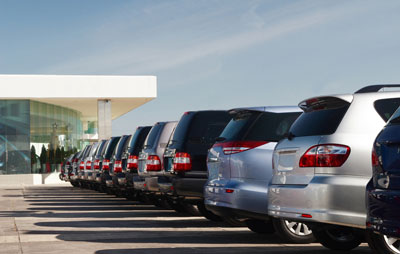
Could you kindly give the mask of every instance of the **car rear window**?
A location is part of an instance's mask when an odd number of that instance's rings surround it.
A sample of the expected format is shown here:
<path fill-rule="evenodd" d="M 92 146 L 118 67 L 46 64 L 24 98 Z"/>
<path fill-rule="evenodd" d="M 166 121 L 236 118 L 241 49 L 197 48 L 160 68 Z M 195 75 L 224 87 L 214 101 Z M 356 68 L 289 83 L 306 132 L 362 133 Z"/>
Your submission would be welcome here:
<path fill-rule="evenodd" d="M 400 107 L 399 107 L 392 116 L 389 120 L 388 123 L 388 125 L 400 124 Z"/>
<path fill-rule="evenodd" d="M 249 141 L 265 141 L 276 142 L 283 138 L 293 123 L 302 112 L 277 113 L 254 111 L 241 111 L 236 113 L 233 118 L 220 135 L 226 141 L 248 140 Z"/>
<path fill-rule="evenodd" d="M 144 148 L 150 148 L 154 146 L 158 135 L 162 127 L 163 126 L 159 123 L 158 123 L 153 126 L 148 135 L 144 145 Z"/>
<path fill-rule="evenodd" d="M 215 139 L 219 136 L 232 117 L 227 111 L 201 111 L 199 112 L 188 112 L 184 114 L 180 120 L 168 145 L 170 147 L 183 145 L 185 150 L 192 153 L 205 153 L 209 147 L 210 147 L 215 143 Z"/>
<path fill-rule="evenodd" d="M 391 98 L 389 99 L 383 99 L 375 101 L 374 105 L 375 109 L 386 123 L 400 105 L 400 98 Z"/>
<path fill-rule="evenodd" d="M 129 141 L 128 152 L 131 155 L 138 155 L 139 152 L 143 146 L 145 140 L 151 128 L 152 127 L 144 127 L 142 128 L 137 130 L 133 136 L 131 137 Z"/>
<path fill-rule="evenodd" d="M 122 136 L 120 140 L 117 145 L 116 149 L 114 150 L 114 154 L 116 158 L 116 159 L 120 159 L 123 152 L 126 148 L 128 144 L 127 140 L 128 141 L 130 137 L 131 136 Z"/>
<path fill-rule="evenodd" d="M 107 146 L 105 153 L 106 153 L 104 157 L 105 158 L 109 159 L 111 156 L 115 148 L 115 147 L 120 139 L 120 137 L 113 137 L 115 138 L 111 138 L 111 139 Z"/>
<path fill-rule="evenodd" d="M 304 112 L 293 124 L 290 129 L 290 134 L 294 137 L 308 136 L 323 135 L 329 135 L 335 132 L 347 111 L 351 103 L 334 97 L 324 97 L 322 98 L 312 99 L 305 102 L 300 105 Z"/>

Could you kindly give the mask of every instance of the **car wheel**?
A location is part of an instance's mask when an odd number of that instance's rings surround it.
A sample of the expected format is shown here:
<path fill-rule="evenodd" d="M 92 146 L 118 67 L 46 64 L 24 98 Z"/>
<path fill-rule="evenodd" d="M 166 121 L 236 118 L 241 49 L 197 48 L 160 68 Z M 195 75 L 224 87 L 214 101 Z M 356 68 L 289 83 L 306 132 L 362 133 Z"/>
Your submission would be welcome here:
<path fill-rule="evenodd" d="M 301 222 L 295 222 L 282 219 L 278 219 L 274 218 L 272 220 L 273 225 L 278 236 L 287 241 L 289 241 L 293 243 L 310 243 L 315 241 L 315 238 L 309 226 Z"/>
<path fill-rule="evenodd" d="M 337 250 L 346 251 L 351 250 L 359 246 L 363 240 L 360 236 L 354 229 L 347 227 L 342 227 L 339 226 L 335 227 L 324 228 L 320 230 L 314 230 L 313 234 L 317 240 L 319 242 L 325 247 L 332 250 Z"/>
<path fill-rule="evenodd" d="M 369 246 L 373 251 L 374 253 L 379 254 L 400 254 L 400 241 L 398 238 L 394 238 L 389 236 L 378 234 L 375 233 L 369 230 L 367 232 L 367 241 Z"/>
<path fill-rule="evenodd" d="M 197 205 L 198 209 L 202 216 L 203 216 L 209 220 L 212 221 L 216 222 L 220 222 L 223 221 L 222 217 L 219 216 L 206 209 L 204 203 L 201 203 Z"/>
<path fill-rule="evenodd" d="M 269 221 L 258 220 L 254 219 L 249 219 L 251 220 L 246 220 L 246 222 L 245 222 L 248 228 L 252 231 L 259 234 L 271 234 L 275 232 L 275 229 L 271 220 Z"/>

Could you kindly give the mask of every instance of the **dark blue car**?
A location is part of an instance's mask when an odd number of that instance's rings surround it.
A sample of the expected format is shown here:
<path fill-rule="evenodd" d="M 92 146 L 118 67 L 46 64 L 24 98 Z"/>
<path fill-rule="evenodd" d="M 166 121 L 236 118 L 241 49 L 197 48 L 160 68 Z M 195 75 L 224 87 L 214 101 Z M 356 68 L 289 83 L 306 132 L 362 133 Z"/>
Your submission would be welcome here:
<path fill-rule="evenodd" d="M 400 253 L 400 107 L 390 119 L 385 127 L 376 138 L 372 155 L 373 176 L 367 187 L 367 204 L 368 214 L 367 219 L 368 237 L 368 243 L 375 253 L 383 254 L 384 253 Z"/>

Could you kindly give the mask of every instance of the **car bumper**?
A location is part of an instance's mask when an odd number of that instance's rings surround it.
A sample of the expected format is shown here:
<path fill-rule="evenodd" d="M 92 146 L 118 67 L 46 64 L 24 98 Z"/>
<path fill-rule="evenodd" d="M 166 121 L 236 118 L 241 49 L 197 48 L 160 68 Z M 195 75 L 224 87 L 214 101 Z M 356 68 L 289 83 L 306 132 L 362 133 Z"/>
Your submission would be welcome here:
<path fill-rule="evenodd" d="M 368 204 L 368 212 L 367 227 L 372 230 L 379 233 L 393 237 L 400 238 L 400 190 L 379 190 L 374 189 L 367 192 Z"/>
<path fill-rule="evenodd" d="M 176 195 L 181 196 L 187 198 L 194 198 L 203 199 L 203 192 L 204 186 L 207 181 L 207 179 L 201 178 L 188 178 L 175 177 L 172 181 L 174 191 L 175 191 Z"/>
<path fill-rule="evenodd" d="M 252 213 L 263 214 L 267 215 L 268 211 L 268 181 L 261 181 L 250 179 L 246 179 L 245 181 L 241 180 L 216 181 L 212 181 L 212 183 L 207 183 L 204 187 L 204 199 L 205 205 L 227 208 L 237 210 L 247 211 Z"/>
<path fill-rule="evenodd" d="M 133 185 L 135 190 L 141 191 L 145 191 L 145 182 L 144 178 L 137 176 L 133 178 Z"/>
<path fill-rule="evenodd" d="M 366 215 L 365 202 L 365 189 L 369 179 L 365 177 L 330 175 L 315 175 L 312 180 L 308 185 L 277 185 L 271 184 L 269 188 L 269 193 L 268 214 L 271 216 L 295 220 L 326 223 L 359 228 L 365 228 Z"/>
<path fill-rule="evenodd" d="M 154 177 L 146 177 L 145 180 L 145 187 L 147 191 L 154 192 L 160 192 L 160 188 L 158 184 L 158 177 L 156 176 L 152 176 Z"/>

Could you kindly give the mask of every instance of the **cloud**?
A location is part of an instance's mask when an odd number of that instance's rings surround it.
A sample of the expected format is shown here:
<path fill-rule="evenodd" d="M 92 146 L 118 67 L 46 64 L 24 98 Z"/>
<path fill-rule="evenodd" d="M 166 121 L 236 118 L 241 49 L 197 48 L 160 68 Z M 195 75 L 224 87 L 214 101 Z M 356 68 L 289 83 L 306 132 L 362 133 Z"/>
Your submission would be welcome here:
<path fill-rule="evenodd" d="M 299 31 L 359 13 L 367 11 L 371 9 L 367 2 L 351 2 L 345 1 L 335 5 L 319 4 L 321 1 L 301 1 L 291 5 L 270 9 L 260 6 L 260 2 L 253 2 L 241 17 L 241 23 L 234 23 L 234 18 L 227 16 L 216 17 L 215 13 L 205 13 L 203 18 L 198 12 L 195 18 L 189 15 L 183 16 L 152 28 L 152 35 L 143 31 L 143 35 L 149 36 L 148 43 L 126 36 L 127 41 L 108 46 L 101 46 L 87 55 L 54 65 L 45 69 L 44 73 L 97 74 L 152 74 L 156 72 L 178 67 L 209 56 L 225 55 L 271 41 Z M 226 29 L 228 33 L 219 27 L 215 28 L 212 33 L 202 35 L 194 38 L 192 33 L 179 33 L 174 30 L 177 23 L 184 26 L 199 28 L 199 22 L 205 22 L 208 18 L 208 25 L 212 26 L 213 22 L 219 23 L 226 17 L 226 26 L 232 25 L 234 29 Z M 117 19 L 118 23 L 113 25 L 120 31 L 131 31 L 132 22 L 125 22 L 121 19 Z M 145 8 L 144 13 L 154 15 L 158 15 L 163 8 Z M 112 27 L 109 20 L 107 24 L 97 31 L 107 34 L 106 30 Z M 220 14 L 231 15 L 235 13 L 231 6 L 227 13 L 217 10 Z M 179 7 L 175 4 L 167 8 L 170 12 Z M 96 32 L 95 37 L 100 36 Z M 211 28 L 206 26 L 205 30 Z M 244 26 L 242 22 L 247 22 Z M 175 38 L 173 33 L 177 33 Z"/>

